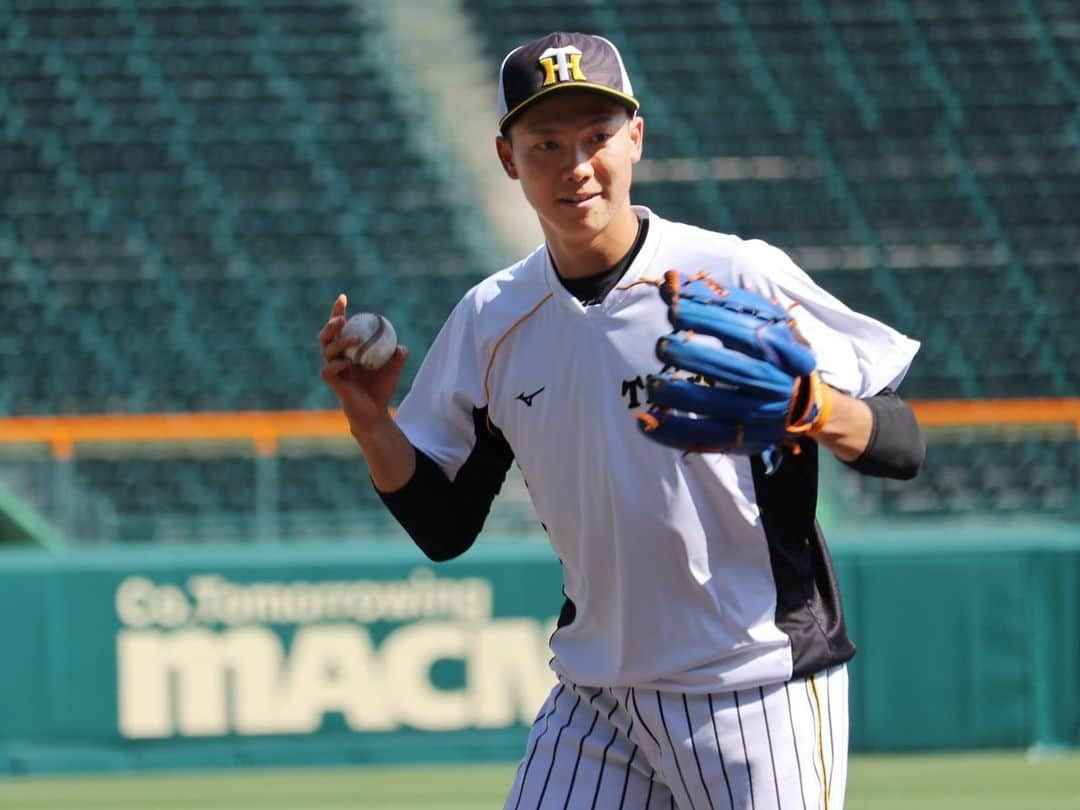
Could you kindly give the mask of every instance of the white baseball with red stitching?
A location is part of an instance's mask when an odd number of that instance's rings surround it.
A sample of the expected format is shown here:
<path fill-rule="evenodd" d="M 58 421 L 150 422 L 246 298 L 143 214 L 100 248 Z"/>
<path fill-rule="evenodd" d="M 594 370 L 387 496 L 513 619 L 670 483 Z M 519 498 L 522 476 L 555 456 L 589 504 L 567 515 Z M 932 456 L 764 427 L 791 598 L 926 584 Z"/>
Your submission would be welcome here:
<path fill-rule="evenodd" d="M 349 318 L 342 330 L 342 337 L 358 337 L 360 342 L 347 348 L 344 353 L 352 362 L 370 370 L 377 370 L 387 363 L 397 347 L 397 335 L 391 323 L 382 315 L 371 312 L 361 312 Z"/>

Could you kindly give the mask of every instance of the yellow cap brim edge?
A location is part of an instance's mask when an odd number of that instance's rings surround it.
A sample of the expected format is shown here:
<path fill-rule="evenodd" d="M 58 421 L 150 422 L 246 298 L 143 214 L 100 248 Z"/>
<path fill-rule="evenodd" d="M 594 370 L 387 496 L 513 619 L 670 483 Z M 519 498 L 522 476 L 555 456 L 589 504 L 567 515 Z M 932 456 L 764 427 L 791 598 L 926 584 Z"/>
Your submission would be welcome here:
<path fill-rule="evenodd" d="M 502 130 L 512 118 L 537 101 L 555 91 L 568 89 L 589 90 L 614 98 L 631 106 L 636 112 L 640 107 L 640 102 L 632 96 L 621 92 L 607 86 L 585 81 L 563 81 L 542 89 L 508 111 L 500 120 L 498 126 Z"/>

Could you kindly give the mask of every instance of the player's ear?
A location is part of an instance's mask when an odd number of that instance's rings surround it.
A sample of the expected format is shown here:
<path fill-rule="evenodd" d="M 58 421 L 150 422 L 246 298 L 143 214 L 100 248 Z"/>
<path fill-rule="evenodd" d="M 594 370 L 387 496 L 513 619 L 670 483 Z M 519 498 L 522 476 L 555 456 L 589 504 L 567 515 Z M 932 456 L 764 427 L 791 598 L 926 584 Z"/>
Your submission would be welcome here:
<path fill-rule="evenodd" d="M 643 118 L 634 112 L 628 124 L 629 135 L 631 142 L 631 159 L 632 163 L 636 163 L 640 161 L 643 152 L 644 122 Z"/>
<path fill-rule="evenodd" d="M 499 158 L 505 172 L 509 178 L 515 180 L 519 179 L 518 173 L 513 158 L 512 146 L 510 140 L 502 135 L 496 137 L 496 147 Z"/>

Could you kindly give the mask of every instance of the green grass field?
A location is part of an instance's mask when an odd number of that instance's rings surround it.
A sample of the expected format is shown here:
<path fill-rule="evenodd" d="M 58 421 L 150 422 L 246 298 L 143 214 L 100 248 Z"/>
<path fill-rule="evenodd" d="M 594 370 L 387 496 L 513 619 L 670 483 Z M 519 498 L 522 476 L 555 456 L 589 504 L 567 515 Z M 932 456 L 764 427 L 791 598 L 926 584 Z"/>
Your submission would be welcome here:
<path fill-rule="evenodd" d="M 0 778 L 0 808 L 7 810 L 57 810 L 75 808 L 102 810 L 141 810 L 187 808 L 198 810 L 294 810 L 356 808 L 375 810 L 497 810 L 512 778 L 514 765 L 469 765 L 465 766 L 253 771 L 172 775 L 28 778 Z M 1075 810 L 1080 807 L 1080 754 L 1033 759 L 1017 754 L 975 754 L 922 757 L 857 757 L 851 762 L 847 810 Z"/>

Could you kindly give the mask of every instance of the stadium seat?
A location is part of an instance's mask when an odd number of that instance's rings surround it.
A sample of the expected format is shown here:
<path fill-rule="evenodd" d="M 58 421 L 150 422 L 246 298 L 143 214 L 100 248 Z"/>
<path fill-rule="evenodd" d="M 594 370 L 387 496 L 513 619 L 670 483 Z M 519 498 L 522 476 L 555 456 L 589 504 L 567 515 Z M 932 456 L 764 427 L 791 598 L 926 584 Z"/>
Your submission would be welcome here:
<path fill-rule="evenodd" d="M 70 0 L 57 4 L 0 2 L 0 319 L 0 415 L 333 407 L 333 398 L 318 379 L 314 334 L 338 291 L 390 316 L 412 351 L 405 384 L 450 308 L 492 266 L 470 240 L 457 192 L 410 137 L 425 122 L 400 98 L 394 70 L 376 57 L 381 22 L 363 3 L 329 0 L 219 3 L 213 0 Z M 555 29 L 605 32 L 620 44 L 649 126 L 635 199 L 672 218 L 768 240 L 789 252 L 824 286 L 855 308 L 886 320 L 923 343 L 901 392 L 911 398 L 1076 396 L 1080 386 L 1076 261 L 1080 248 L 1080 138 L 1075 78 L 1080 72 L 1074 2 L 931 2 L 671 0 L 465 0 L 462 7 L 493 65 L 511 46 Z M 249 457 L 181 458 L 78 461 L 79 485 L 113 512 L 125 539 L 234 536 L 254 530 L 255 461 Z M 883 490 L 886 509 L 902 515 L 1057 509 L 1061 497 L 1040 466 L 1044 457 L 1075 475 L 1075 451 L 1065 439 L 987 443 L 976 437 L 934 451 L 925 485 Z M 349 458 L 317 453 L 280 458 L 274 527 L 296 533 L 392 530 Z M 1023 475 L 995 471 L 994 452 L 1017 454 L 1038 484 L 1025 494 Z M 158 482 L 151 502 L 131 486 L 139 479 Z M 985 478 L 963 474 L 953 457 L 986 469 Z"/>

